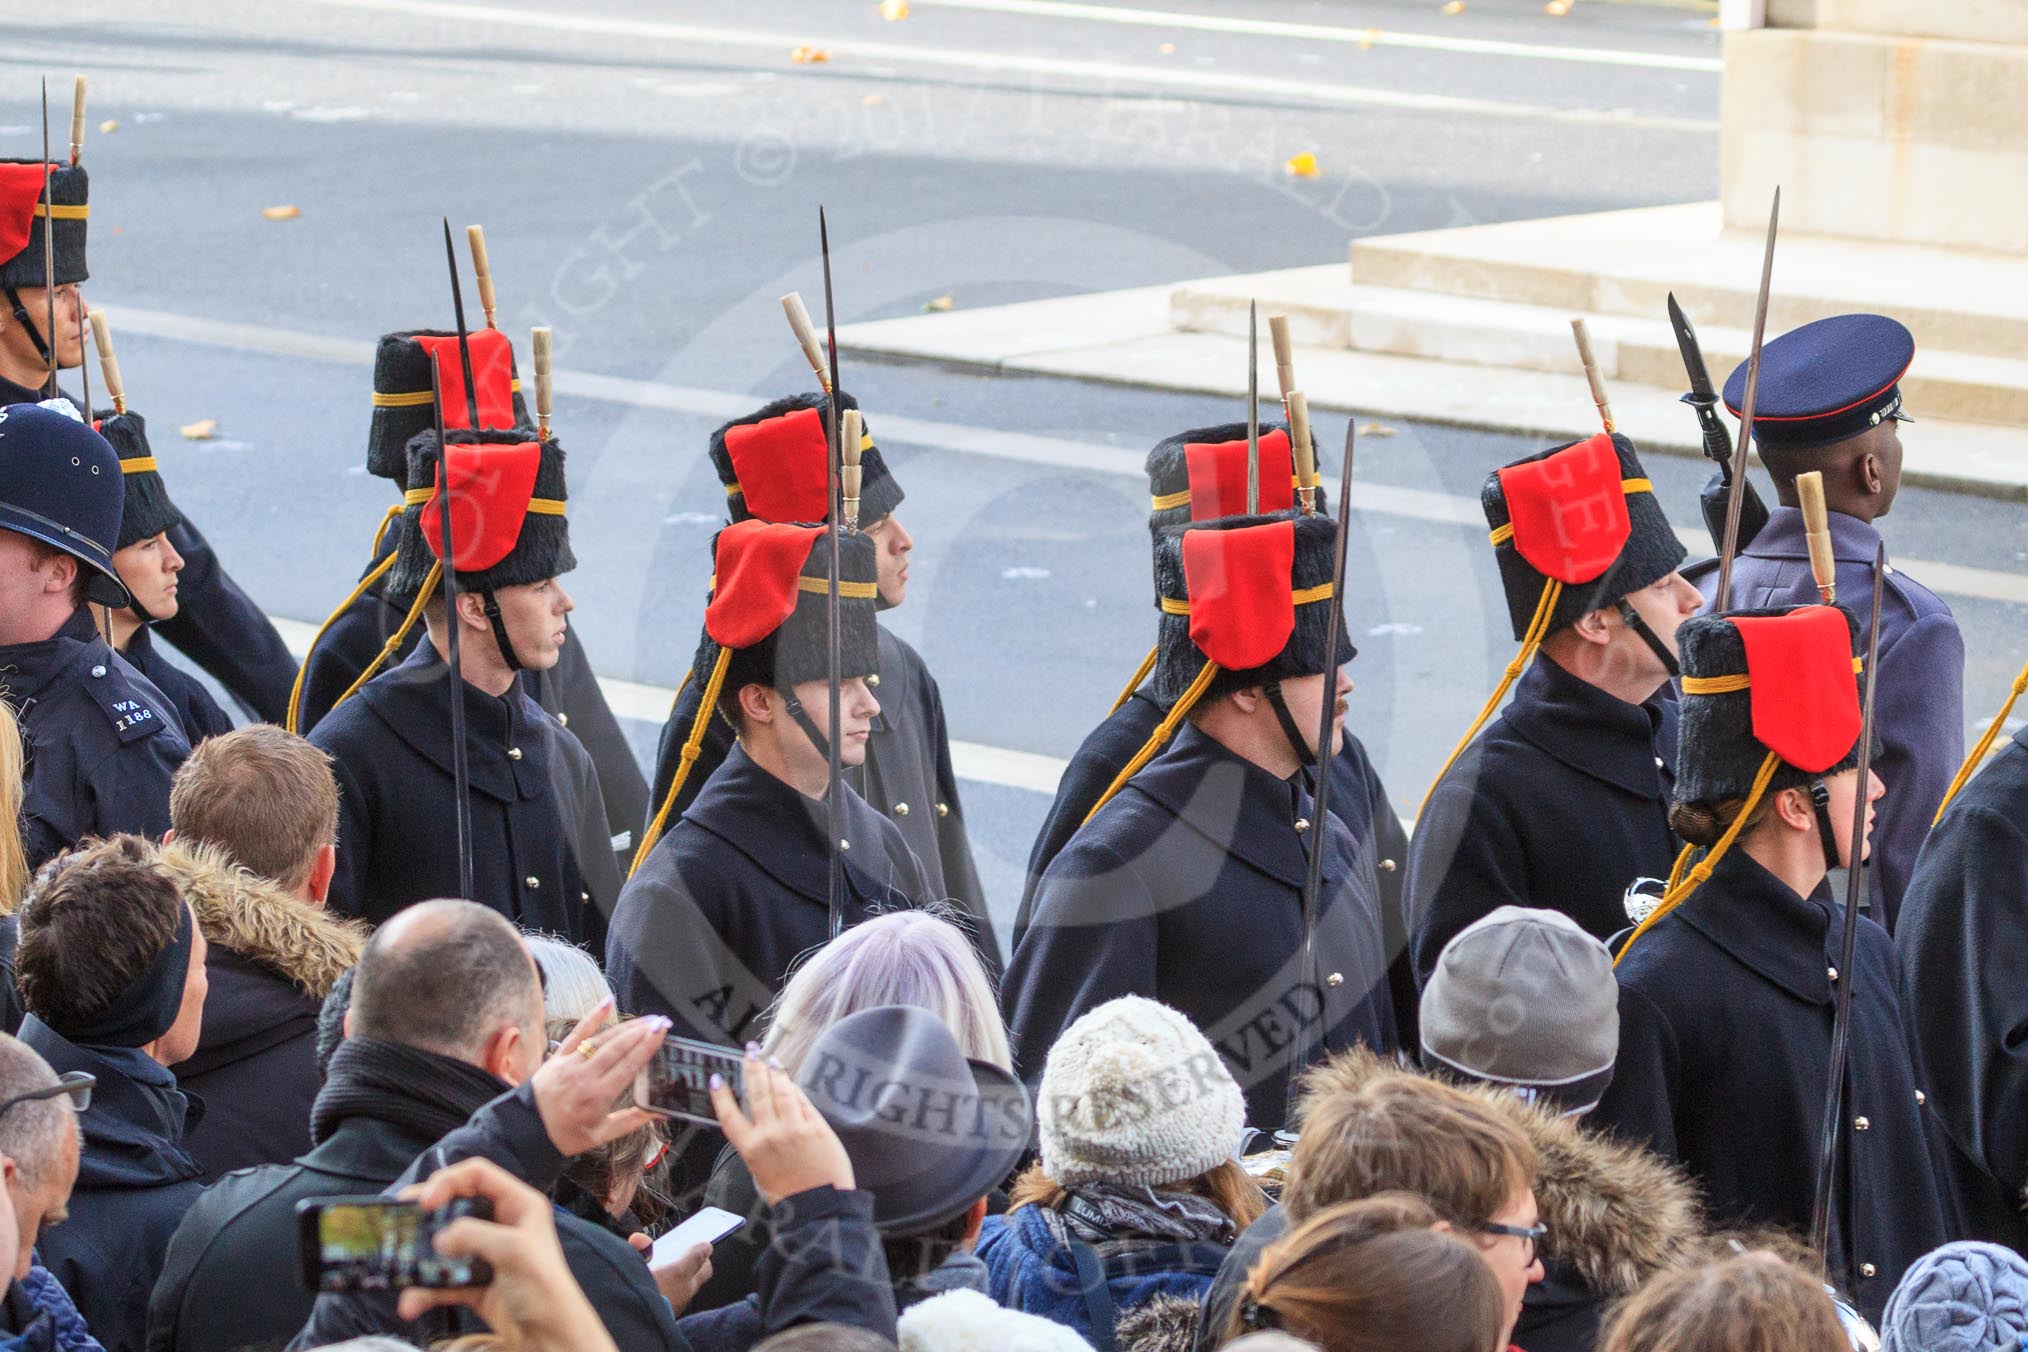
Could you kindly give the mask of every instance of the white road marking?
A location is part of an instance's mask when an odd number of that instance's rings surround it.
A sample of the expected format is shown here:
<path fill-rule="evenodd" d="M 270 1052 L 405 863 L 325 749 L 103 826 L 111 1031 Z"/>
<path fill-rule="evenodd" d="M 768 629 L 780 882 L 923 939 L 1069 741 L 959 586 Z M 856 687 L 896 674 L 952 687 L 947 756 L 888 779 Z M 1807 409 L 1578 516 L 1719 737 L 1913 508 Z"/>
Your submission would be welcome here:
<path fill-rule="evenodd" d="M 770 31 L 585 14 L 566 9 L 550 12 L 432 0 L 296 0 L 301 3 L 440 19 L 634 40 L 664 41 L 690 48 L 711 46 L 771 52 L 779 57 L 801 44 L 825 50 L 834 71 L 850 60 L 955 69 L 988 74 L 1060 77 L 1091 81 L 1109 90 L 1122 86 L 1186 90 L 1197 95 L 1221 94 L 1280 100 L 1309 100 L 1321 103 L 1706 133 L 1716 132 L 1716 120 L 1637 115 L 1622 109 L 1564 108 L 1202 69 L 1164 68 L 1135 63 L 1049 57 L 1009 52 L 944 48 L 811 33 Z"/>
<path fill-rule="evenodd" d="M 883 440 L 1066 470 L 1140 478 L 1145 474 L 1143 452 L 1092 443 L 884 413 L 879 422 Z M 262 352 L 356 366 L 371 366 L 375 344 L 249 324 L 213 320 L 121 305 L 116 300 L 105 307 L 123 331 L 244 351 Z M 753 409 L 754 395 L 557 369 L 554 383 L 559 394 L 719 419 L 737 416 Z M 1355 486 L 1355 510 L 1432 523 L 1484 528 L 1484 517 L 1477 498 L 1407 487 L 1362 483 Z M 1939 594 L 2028 606 L 2028 575 L 1930 560 L 1897 557 L 1896 564 Z M 1709 537 L 1694 527 L 1675 528 L 1694 557 L 1710 553 Z"/>
<path fill-rule="evenodd" d="M 1557 46 L 1344 26 L 1240 18 L 1226 15 L 1196 14 L 1050 0 L 913 0 L 919 9 L 949 8 L 1183 31 L 1196 31 L 1347 44 L 1362 47 L 1396 47 L 1475 55 L 1713 73 L 1723 72 L 1722 59 L 1616 49 Z"/>

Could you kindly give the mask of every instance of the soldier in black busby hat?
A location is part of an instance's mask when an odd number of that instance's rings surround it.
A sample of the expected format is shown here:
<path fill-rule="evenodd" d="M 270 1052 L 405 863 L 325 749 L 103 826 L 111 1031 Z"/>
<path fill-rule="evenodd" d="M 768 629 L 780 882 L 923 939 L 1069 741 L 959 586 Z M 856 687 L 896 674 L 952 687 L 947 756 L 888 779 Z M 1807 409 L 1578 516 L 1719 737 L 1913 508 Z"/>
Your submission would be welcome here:
<path fill-rule="evenodd" d="M 1555 909 L 1604 940 L 1625 926 L 1624 896 L 1635 879 L 1664 877 L 1678 848 L 1667 821 L 1675 736 L 1675 705 L 1666 688 L 1677 667 L 1674 635 L 1698 604 L 1698 595 L 1676 570 L 1687 552 L 1669 525 L 1630 441 L 1616 434 L 1604 434 L 1522 459 L 1489 475 L 1481 493 L 1514 634 L 1522 646 L 1424 801 L 1411 845 L 1407 879 L 1417 978 L 1425 981 L 1445 943 L 1463 928 L 1503 905 Z M 1515 699 L 1493 719 L 1508 686 L 1516 685 Z"/>
<path fill-rule="evenodd" d="M 340 791 L 340 854 L 329 896 L 332 908 L 378 923 L 415 901 L 459 894 L 459 862 L 450 830 L 455 804 L 447 628 L 459 625 L 471 812 L 473 900 L 496 908 L 518 924 L 597 946 L 620 884 L 595 770 L 581 743 L 525 693 L 519 673 L 554 667 L 565 643 L 565 617 L 574 604 L 557 578 L 575 566 L 565 514 L 564 451 L 553 441 L 535 441 L 524 431 L 446 431 L 447 454 L 431 429 L 411 438 L 404 528 L 388 580 L 390 593 L 415 597 L 428 634 L 401 663 L 377 675 L 318 724 L 309 739 L 332 757 Z M 452 614 L 441 591 L 440 520 L 449 484 L 458 597 Z M 462 386 L 445 392 L 445 414 L 463 400 Z"/>
<path fill-rule="evenodd" d="M 50 381 L 51 346 L 58 369 L 80 368 L 84 362 L 82 284 L 87 278 L 88 175 L 80 163 L 49 165 L 49 202 L 42 201 L 43 162 L 0 159 L 0 293 L 8 308 L 0 317 L 0 404 L 36 401 L 59 394 Z M 159 619 L 157 633 L 182 651 L 264 719 L 281 720 L 296 663 L 272 623 L 223 568 L 203 534 L 186 517 L 168 528 L 169 543 L 182 559 L 178 614 Z M 46 278 L 43 231 L 54 217 L 51 256 L 53 275 Z M 55 334 L 47 334 L 51 286 L 55 292 Z"/>
<path fill-rule="evenodd" d="M 1826 1253 L 1830 1274 L 1875 1323 L 1906 1266 L 1955 1234 L 1955 1210 L 1932 1166 L 1934 1122 L 1903 1018 L 1894 943 L 1871 919 L 1859 917 L 1853 970 L 1841 970 L 1844 911 L 1821 887 L 1829 870 L 1865 856 L 1850 840 L 1860 793 L 1877 803 L 1884 785 L 1869 771 L 1861 782 L 1858 630 L 1849 612 L 1820 605 L 1744 610 L 1690 620 L 1681 627 L 1682 711 L 1672 821 L 1681 836 L 1706 852 L 1693 869 L 1687 850 L 1660 904 L 1621 945 L 1622 1037 L 1615 1078 L 1590 1120 L 1683 1165 L 1701 1186 L 1719 1225 L 1779 1225 L 1807 1232 L 1812 1222 L 1822 1121 L 1831 1072 L 1835 996 L 1841 983 L 1851 983 L 1849 1039 Z"/>
<path fill-rule="evenodd" d="M 1036 888 L 1050 863 L 1093 812 L 1134 755 L 1159 725 L 1164 711 L 1147 679 L 1156 657 L 1152 650 L 1108 716 L 1089 733 L 1069 760 L 1033 846 L 1013 933 L 1017 945 L 1030 922 Z M 1151 492 L 1150 541 L 1193 523 L 1245 512 L 1246 423 L 1234 423 L 1187 431 L 1159 442 L 1146 459 Z M 1408 837 L 1361 740 L 1346 727 L 1338 755 L 1332 761 L 1334 780 L 1329 809 L 1348 826 L 1361 852 L 1375 855 L 1384 912 L 1400 917 Z M 1282 425 L 1266 424 L 1259 429 L 1258 507 L 1268 514 L 1292 509 L 1296 501 L 1289 432 Z"/>
<path fill-rule="evenodd" d="M 22 826 L 27 859 L 33 868 L 84 838 L 129 832 L 158 838 L 169 826 L 169 783 L 190 749 L 167 698 L 109 646 L 95 624 L 93 606 L 125 607 L 130 597 L 114 565 L 111 546 L 119 538 L 124 492 L 119 456 L 66 402 L 0 407 L 0 695 L 13 707 L 20 723 L 27 760 Z"/>
<path fill-rule="evenodd" d="M 1002 994 L 1019 1074 L 1035 1083 L 1049 1048 L 1076 1017 L 1113 997 L 1137 993 L 1177 1008 L 1204 1030 L 1246 1092 L 1249 1125 L 1268 1131 L 1284 1124 L 1291 1043 L 1306 1032 L 1324 1052 L 1359 1042 L 1386 1053 L 1400 1041 L 1387 975 L 1390 956 L 1375 862 L 1333 812 L 1315 821 L 1307 769 L 1338 749 L 1315 745 L 1325 699 L 1342 704 L 1352 685 L 1343 672 L 1323 669 L 1330 626 L 1340 626 L 1342 658 L 1354 656 L 1332 580 L 1335 527 L 1325 516 L 1228 516 L 1161 536 L 1155 547 L 1162 615 L 1154 684 L 1165 718 L 1129 764 L 1124 784 L 1073 836 L 1040 880 L 1031 917 L 1009 964 Z M 1305 883 L 1310 849 L 1325 849 L 1315 937 L 1317 985 L 1301 981 Z"/>
<path fill-rule="evenodd" d="M 97 428 L 118 453 L 125 485 L 124 506 L 113 561 L 131 600 L 125 608 L 106 608 L 103 617 L 108 640 L 120 654 L 155 685 L 171 703 L 189 744 L 232 730 L 234 723 L 200 681 L 165 657 L 154 645 L 151 629 L 181 611 L 180 582 L 185 563 L 169 536 L 184 518 L 170 497 L 148 443 L 144 419 L 136 412 L 125 409 L 99 421 Z"/>
<path fill-rule="evenodd" d="M 898 827 L 925 869 L 928 897 L 953 901 L 967 914 L 972 937 L 992 971 L 1002 962 L 965 828 L 939 686 L 915 649 L 884 626 L 875 626 L 880 660 L 870 679 L 882 709 L 873 725 L 864 762 L 849 776 L 854 790 Z M 708 452 L 726 492 L 731 521 L 803 522 L 828 520 L 828 447 L 825 423 L 826 395 L 814 393 L 784 397 L 713 431 Z M 693 753 L 690 734 L 698 726 L 703 672 L 695 670 L 679 693 L 660 737 L 650 797 L 652 815 L 643 839 L 644 850 L 684 812 L 728 753 L 734 734 L 725 720 L 707 718 Z M 905 600 L 913 541 L 896 513 L 905 493 L 862 423 L 858 528 L 874 545 L 879 593 L 876 610 L 893 609 Z M 838 395 L 839 410 L 859 408 L 849 392 Z"/>
<path fill-rule="evenodd" d="M 720 530 L 713 543 L 715 585 L 693 674 L 709 715 L 733 729 L 734 739 L 720 767 L 642 859 L 622 894 L 606 947 L 608 973 L 623 1008 L 669 1014 L 689 1036 L 735 1045 L 749 1039 L 798 955 L 830 938 L 828 775 L 831 738 L 847 771 L 863 765 L 880 706 L 870 678 L 880 675 L 876 541 L 861 533 L 840 537 L 840 728 L 828 728 L 830 552 L 825 527 L 748 519 Z M 848 778 L 842 785 L 843 924 L 930 899 L 924 868 L 897 825 L 853 792 Z"/>
<path fill-rule="evenodd" d="M 1811 322 L 1767 342 L 1762 357 L 1752 439 L 1777 491 L 1778 503 L 1762 530 L 1741 548 L 1733 568 L 1731 598 L 1715 598 L 1716 562 L 1685 570 L 1712 610 L 1794 604 L 1817 600 L 1796 480 L 1809 471 L 1821 472 L 1840 603 L 1852 604 L 1863 623 L 1870 623 L 1870 568 L 1882 538 L 1875 522 L 1889 513 L 1901 484 L 1903 455 L 1899 426 L 1906 421 L 1900 384 L 1914 360 L 1914 339 L 1906 327 L 1886 315 L 1848 314 Z M 1964 642 L 1948 603 L 1896 567 L 1884 577 L 1876 703 L 1881 755 L 1876 767 L 1889 790 L 1880 807 L 1869 886 L 1874 916 L 1891 931 L 1916 857 L 1964 752 Z M 1722 395 L 1736 417 L 1743 401 L 1748 364 L 1743 362 L 1729 376 Z"/>
<path fill-rule="evenodd" d="M 433 429 L 430 399 L 432 362 L 444 389 L 446 430 L 466 429 L 471 413 L 463 397 L 463 372 L 454 332 L 415 330 L 384 334 L 377 345 L 367 456 L 368 472 L 393 484 L 403 500 L 390 507 L 376 535 L 369 560 L 353 590 L 318 630 L 292 692 L 286 727 L 307 734 L 329 711 L 384 668 L 401 663 L 421 639 L 412 596 L 390 588 L 390 573 L 408 521 L 402 510 L 411 488 L 406 447 L 415 435 Z M 646 783 L 627 740 L 607 702 L 575 628 L 566 621 L 566 642 L 554 667 L 520 672 L 525 690 L 583 744 L 596 766 L 614 850 L 622 868 L 631 857 L 633 836 L 646 809 Z M 531 426 L 510 341 L 497 329 L 482 329 L 469 335 L 481 428 L 500 431 Z"/>

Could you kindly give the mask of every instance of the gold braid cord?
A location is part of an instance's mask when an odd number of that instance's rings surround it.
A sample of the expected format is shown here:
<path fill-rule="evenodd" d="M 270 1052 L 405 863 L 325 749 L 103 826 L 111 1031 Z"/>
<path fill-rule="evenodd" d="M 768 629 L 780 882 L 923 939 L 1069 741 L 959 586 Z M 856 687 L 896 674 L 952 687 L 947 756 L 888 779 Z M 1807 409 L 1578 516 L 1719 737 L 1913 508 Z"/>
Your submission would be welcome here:
<path fill-rule="evenodd" d="M 330 628 L 364 593 L 372 585 L 390 571 L 396 558 L 392 554 L 372 568 L 318 628 L 295 675 L 286 711 L 284 728 L 291 733 L 300 733 L 301 702 L 309 658 Z M 375 534 L 372 553 L 378 553 L 386 531 L 403 509 L 400 503 L 388 508 Z"/>
<path fill-rule="evenodd" d="M 664 800 L 645 831 L 629 872 L 629 879 L 638 870 L 664 831 L 678 796 L 701 750 L 702 740 L 722 690 L 732 651 L 721 646 L 701 697 L 701 703 L 680 753 L 679 762 Z"/>
<path fill-rule="evenodd" d="M 1116 712 L 1125 705 L 1146 679 L 1156 664 L 1159 646 L 1151 648 L 1112 706 L 1110 712 Z"/>
<path fill-rule="evenodd" d="M 1536 611 L 1524 636 L 1520 647 L 1491 696 L 1453 749 L 1427 791 L 1418 809 L 1418 818 L 1426 810 L 1435 790 L 1500 705 L 1511 686 L 1532 659 L 1546 635 L 1549 620 L 1555 609 L 1563 583 L 1551 578 L 1546 583 Z"/>
<path fill-rule="evenodd" d="M 1084 821 L 1089 822 L 1094 815 L 1122 789 L 1131 778 L 1153 758 L 1166 743 L 1218 674 L 1219 666 L 1208 661 L 1140 749 L 1115 778 L 1086 815 Z"/>
<path fill-rule="evenodd" d="M 1932 824 L 1940 822 L 1945 811 L 1989 753 L 2013 708 L 2022 695 L 2028 692 L 2028 665 L 2024 667 L 2012 685 L 2008 696 L 1998 713 L 1975 744 L 1953 779 L 1940 805 Z"/>
<path fill-rule="evenodd" d="M 1685 875 L 1681 872 L 1692 851 L 1686 847 L 1672 870 L 1671 885 L 1649 916 L 1636 927 L 1614 959 L 1615 969 L 1637 941 L 1663 917 L 1691 895 L 1710 877 L 1718 862 L 1728 853 L 1762 799 L 1781 761 L 1775 753 L 1769 751 L 1757 773 L 1748 796 L 1726 831 L 1698 864 Z"/>

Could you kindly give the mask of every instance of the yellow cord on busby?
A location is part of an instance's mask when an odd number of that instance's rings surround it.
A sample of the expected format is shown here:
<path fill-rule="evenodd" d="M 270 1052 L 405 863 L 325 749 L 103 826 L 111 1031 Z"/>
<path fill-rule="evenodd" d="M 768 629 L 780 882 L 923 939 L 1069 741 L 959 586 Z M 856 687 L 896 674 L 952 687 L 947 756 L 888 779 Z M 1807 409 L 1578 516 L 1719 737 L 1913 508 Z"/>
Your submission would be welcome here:
<path fill-rule="evenodd" d="M 1639 923 L 1615 957 L 1613 965 L 1617 967 L 1638 940 L 1663 917 L 1691 895 L 1708 880 L 1718 863 L 1734 844 L 1764 796 L 1781 762 L 1777 754 L 1769 751 L 1757 772 L 1749 793 L 1730 825 L 1697 865 L 1684 876 L 1682 869 L 1691 852 L 1688 848 L 1680 855 L 1672 872 L 1670 887 L 1647 918 Z"/>
<path fill-rule="evenodd" d="M 334 709 L 355 694 L 393 656 L 421 616 L 426 602 L 433 596 L 442 572 L 441 560 L 433 563 L 418 593 L 397 630 L 389 637 L 371 662 L 333 704 Z"/>
<path fill-rule="evenodd" d="M 1115 778 L 1086 815 L 1084 821 L 1088 822 L 1142 768 L 1155 756 L 1208 688 L 1220 670 L 1216 663 L 1208 661 L 1147 740 Z"/>
<path fill-rule="evenodd" d="M 1545 637 L 1563 585 L 1559 580 L 1550 579 L 1545 584 L 1538 606 L 1516 654 L 1505 670 L 1495 690 L 1449 755 L 1425 794 L 1417 813 L 1419 818 L 1427 808 L 1434 791 L 1500 705 L 1510 687 L 1530 662 Z"/>
<path fill-rule="evenodd" d="M 710 675 L 702 692 L 700 707 L 680 752 L 679 763 L 673 774 L 670 786 L 661 805 L 646 829 L 629 871 L 629 879 L 640 868 L 662 833 L 679 794 L 699 754 L 706 729 L 720 696 L 732 653 L 732 649 L 720 647 Z"/>
<path fill-rule="evenodd" d="M 330 628 L 363 594 L 367 589 L 391 570 L 396 556 L 391 554 L 370 570 L 318 628 L 295 675 L 286 711 L 284 728 L 291 733 L 300 733 L 301 702 L 309 658 Z M 372 553 L 378 554 L 385 532 L 404 508 L 398 503 L 389 507 L 375 533 Z"/>
<path fill-rule="evenodd" d="M 1159 648 L 1158 646 L 1152 647 L 1108 712 L 1116 712 L 1124 706 L 1150 674 L 1156 664 Z"/>
<path fill-rule="evenodd" d="M 2028 692 L 2028 664 L 2022 670 L 2013 683 L 2009 694 L 1998 713 L 1975 744 L 1956 774 L 1943 798 L 1932 824 L 1940 822 L 1944 812 L 1989 753 L 2013 708 L 2022 695 Z"/>

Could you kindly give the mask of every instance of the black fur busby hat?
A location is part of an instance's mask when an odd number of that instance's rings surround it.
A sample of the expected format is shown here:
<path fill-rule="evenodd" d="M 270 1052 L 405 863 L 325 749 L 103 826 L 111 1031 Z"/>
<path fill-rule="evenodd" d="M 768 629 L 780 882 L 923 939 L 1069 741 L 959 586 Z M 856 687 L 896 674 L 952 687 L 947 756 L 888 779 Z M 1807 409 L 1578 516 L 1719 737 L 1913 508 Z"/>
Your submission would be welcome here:
<path fill-rule="evenodd" d="M 1687 619 L 1678 631 L 1683 684 L 1675 793 L 1676 801 L 1711 806 L 1747 797 L 1769 752 L 1781 757 L 1767 792 L 1800 786 L 1856 766 L 1861 729 L 1858 676 L 1859 631 L 1856 619 L 1842 607 L 1812 605 L 1742 610 Z"/>
<path fill-rule="evenodd" d="M 710 458 L 726 490 L 729 519 L 735 523 L 752 518 L 773 522 L 815 522 L 829 519 L 829 457 L 824 415 L 826 400 L 822 393 L 801 393 L 776 400 L 713 431 L 709 445 Z M 862 422 L 859 522 L 869 525 L 894 511 L 905 496 L 871 437 L 871 430 Z M 840 410 L 859 408 L 856 400 L 846 391 L 837 395 Z"/>
<path fill-rule="evenodd" d="M 472 431 L 471 410 L 466 394 L 462 360 L 456 332 L 417 330 L 383 334 L 376 349 L 367 461 L 368 473 L 410 488 L 408 446 L 418 434 L 435 430 L 430 362 L 438 363 L 445 432 Z M 510 340 L 497 329 L 481 329 L 468 334 L 480 428 L 493 432 L 532 428 Z"/>
<path fill-rule="evenodd" d="M 143 416 L 131 410 L 102 418 L 97 425 L 102 436 L 111 444 L 120 457 L 125 493 L 121 524 L 115 549 L 122 549 L 172 528 L 184 519 L 171 499 L 148 443 Z"/>
<path fill-rule="evenodd" d="M 722 529 L 713 539 L 713 588 L 693 672 L 712 672 L 721 652 L 731 652 L 720 696 L 752 683 L 785 690 L 803 681 L 829 679 L 828 628 L 830 549 L 825 526 L 745 520 Z M 877 563 L 874 541 L 859 533 L 839 532 L 840 679 L 878 674 Z"/>
<path fill-rule="evenodd" d="M 88 175 L 83 167 L 54 162 L 50 167 L 48 187 L 53 206 L 44 202 L 44 163 L 40 160 L 0 159 L 0 285 L 8 288 L 41 287 L 45 284 L 44 232 L 53 216 L 55 229 L 51 241 L 54 282 L 59 286 L 87 281 Z M 46 321 L 37 315 L 38 327 Z"/>
<path fill-rule="evenodd" d="M 1563 586 L 1541 635 L 1554 633 L 1585 615 L 1660 580 L 1678 567 L 1688 552 L 1669 524 L 1630 440 L 1621 435 L 1603 433 L 1516 461 L 1489 475 L 1482 489 L 1482 505 L 1489 525 L 1516 640 L 1526 640 L 1546 586 L 1554 579 Z"/>
<path fill-rule="evenodd" d="M 566 515 L 565 452 L 553 441 L 536 442 L 531 432 L 447 432 L 453 493 L 452 528 L 459 590 L 485 591 L 534 583 L 563 574 L 576 566 Z M 411 599 L 419 592 L 441 549 L 439 448 L 433 428 L 414 437 L 408 447 L 410 489 L 401 516 L 395 563 L 385 581 L 388 597 Z"/>
<path fill-rule="evenodd" d="M 1151 497 L 1150 530 L 1154 532 L 1246 513 L 1246 423 L 1240 422 L 1189 430 L 1163 440 L 1149 452 L 1146 461 Z M 1267 516 L 1295 507 L 1295 474 L 1289 430 L 1281 423 L 1262 423 L 1259 428 L 1258 513 Z M 1315 464 L 1316 442 L 1312 435 L 1311 453 Z"/>
<path fill-rule="evenodd" d="M 1340 625 L 1339 661 L 1357 656 L 1344 625 L 1342 601 L 1331 595 L 1336 525 L 1323 516 L 1284 515 L 1231 516 L 1162 534 L 1156 541 L 1156 579 L 1161 609 L 1154 691 L 1159 704 L 1169 709 L 1194 683 L 1208 660 L 1221 668 L 1199 697 L 1199 702 L 1272 680 L 1322 674 L 1330 624 Z"/>

